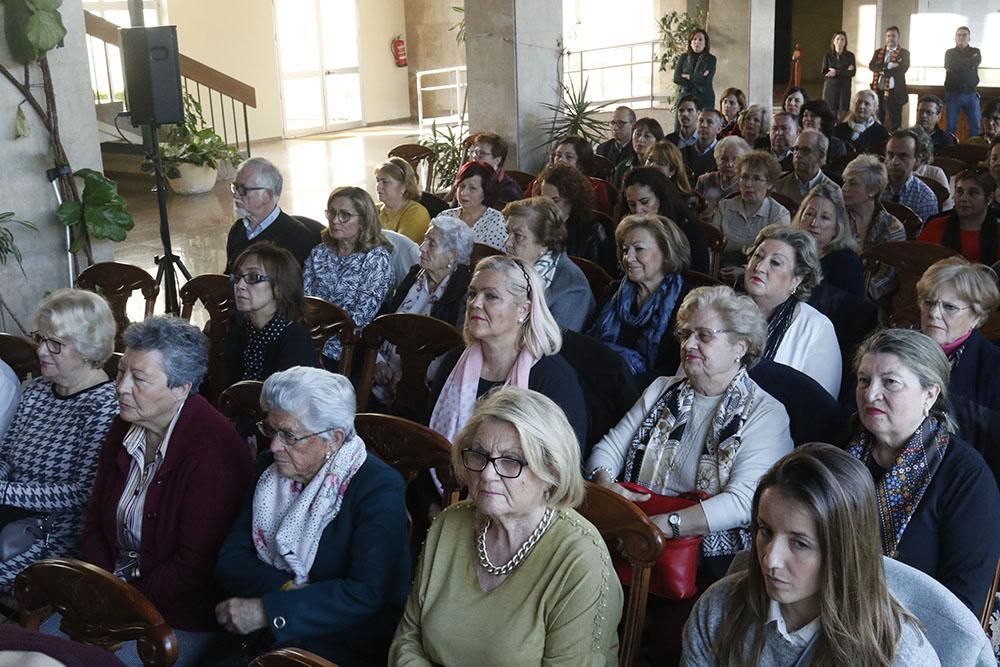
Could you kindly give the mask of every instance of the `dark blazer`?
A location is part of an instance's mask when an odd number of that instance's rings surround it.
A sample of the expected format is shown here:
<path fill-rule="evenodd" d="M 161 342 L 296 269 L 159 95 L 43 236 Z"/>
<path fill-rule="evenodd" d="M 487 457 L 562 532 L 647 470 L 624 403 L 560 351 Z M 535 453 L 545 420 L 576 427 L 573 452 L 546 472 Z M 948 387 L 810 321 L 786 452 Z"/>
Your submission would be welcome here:
<path fill-rule="evenodd" d="M 563 252 L 559 256 L 552 282 L 546 293 L 546 301 L 557 323 L 563 328 L 578 332 L 582 331 L 589 321 L 595 307 L 594 297 L 586 277 L 581 269 L 572 261 L 567 253 Z"/>
<path fill-rule="evenodd" d="M 469 266 L 464 264 L 456 266 L 442 296 L 432 307 L 430 316 L 459 327 L 464 317 L 467 290 L 473 272 Z M 389 297 L 380 311 L 378 315 L 396 313 L 414 283 L 421 268 L 419 264 L 415 264 Z"/>
<path fill-rule="evenodd" d="M 974 331 L 965 344 L 959 362 L 952 370 L 949 385 L 949 395 L 953 416 L 958 424 L 961 437 L 982 454 L 1000 486 L 1000 374 L 1000 349 L 978 331 Z"/>
<path fill-rule="evenodd" d="M 627 158 L 632 151 L 630 139 L 628 137 L 624 146 L 619 146 L 616 140 L 612 138 L 598 145 L 595 151 L 596 154 L 606 158 L 614 164 L 616 164 L 621 160 Z"/>
<path fill-rule="evenodd" d="M 788 414 L 792 439 L 795 446 L 811 442 L 830 442 L 832 437 L 843 433 L 847 425 L 848 415 L 843 412 L 835 399 L 814 379 L 791 367 L 768 359 L 762 359 L 748 372 L 751 379 L 784 406 Z"/>
<path fill-rule="evenodd" d="M 885 126 L 876 121 L 853 141 L 851 140 L 852 132 L 850 125 L 845 122 L 836 125 L 833 131 L 833 135 L 843 140 L 847 145 L 851 146 L 858 152 L 872 152 L 879 153 L 884 144 L 889 139 L 889 133 Z"/>
<path fill-rule="evenodd" d="M 681 55 L 675 66 L 673 77 L 673 82 L 679 86 L 678 97 L 690 94 L 696 96 L 699 100 L 698 109 L 712 109 L 715 105 L 715 97 L 713 82 L 717 64 L 716 56 L 706 51 L 699 53 L 688 51 Z M 683 74 L 688 74 L 690 78 L 684 78 Z"/>
<path fill-rule="evenodd" d="M 836 287 L 856 296 L 862 297 L 865 293 L 865 274 L 864 267 L 858 254 L 849 248 L 843 248 L 830 252 L 820 258 L 820 262 L 823 274 L 823 283 Z"/>
<path fill-rule="evenodd" d="M 303 267 L 313 248 L 320 243 L 320 231 L 296 219 L 281 211 L 276 219 L 259 235 L 252 240 L 247 239 L 246 230 L 242 219 L 235 221 L 229 230 L 226 247 L 226 264 L 224 272 L 228 275 L 234 269 L 233 264 L 240 253 L 255 242 L 268 241 L 289 250 Z"/>
<path fill-rule="evenodd" d="M 907 94 L 906 73 L 910 65 L 910 54 L 908 50 L 897 46 L 900 52 L 896 68 L 887 70 L 894 80 L 894 86 L 889 92 L 888 97 L 898 104 L 905 104 L 907 100 Z M 872 86 L 874 91 L 875 73 L 882 72 L 885 66 L 885 47 L 876 48 L 868 67 L 873 74 L 873 82 Z"/>
<path fill-rule="evenodd" d="M 320 367 L 319 356 L 308 332 L 301 323 L 293 322 L 282 333 L 279 338 L 264 351 L 264 379 L 275 373 L 296 366 Z M 228 387 L 243 379 L 243 355 L 247 342 L 247 329 L 253 325 L 246 318 L 240 317 L 232 325 L 226 335 L 224 353 L 225 377 L 224 387 Z"/>
<path fill-rule="evenodd" d="M 185 402 L 169 442 L 166 456 L 147 492 L 139 556 L 140 578 L 131 583 L 154 604 L 170 626 L 181 630 L 208 631 L 217 629 L 214 608 L 222 596 L 211 575 L 219 549 L 238 512 L 253 473 L 249 449 L 227 420 L 199 395 L 191 395 Z M 132 425 L 116 417 L 109 431 L 100 455 L 98 470 L 87 514 L 82 543 L 83 559 L 109 571 L 114 569 L 118 551 L 116 510 L 127 478 L 131 459 L 121 443 Z"/>
<path fill-rule="evenodd" d="M 684 147 L 681 151 L 684 162 L 687 166 L 691 168 L 696 177 L 717 169 L 714 153 L 714 146 L 702 154 L 698 149 L 696 144 Z"/>
<path fill-rule="evenodd" d="M 310 584 L 302 589 L 282 591 L 281 587 L 293 579 L 292 574 L 261 561 L 252 540 L 253 491 L 247 495 L 240 514 L 221 547 L 214 576 L 233 597 L 262 598 L 270 628 L 279 646 L 297 645 L 342 665 L 386 664 L 388 648 L 410 589 L 410 562 L 403 480 L 399 473 L 370 452 L 349 485 L 337 517 L 324 529 L 309 576 Z M 274 460 L 271 452 L 263 453 L 257 463 L 258 478 Z M 284 617 L 286 625 L 276 630 L 273 619 Z"/>

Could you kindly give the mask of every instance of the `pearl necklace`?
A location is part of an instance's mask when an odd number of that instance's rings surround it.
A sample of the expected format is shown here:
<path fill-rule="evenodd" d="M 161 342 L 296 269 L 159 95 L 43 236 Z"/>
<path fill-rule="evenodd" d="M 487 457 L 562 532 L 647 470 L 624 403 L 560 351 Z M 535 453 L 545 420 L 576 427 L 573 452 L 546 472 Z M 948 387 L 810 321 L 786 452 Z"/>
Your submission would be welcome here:
<path fill-rule="evenodd" d="M 487 518 L 484 526 L 477 539 L 477 548 L 480 565 L 489 573 L 495 576 L 506 576 L 524 560 L 546 531 L 555 515 L 555 509 L 548 507 L 534 530 L 507 563 L 497 567 L 491 562 L 487 552 L 486 543 L 486 536 L 492 520 Z"/>

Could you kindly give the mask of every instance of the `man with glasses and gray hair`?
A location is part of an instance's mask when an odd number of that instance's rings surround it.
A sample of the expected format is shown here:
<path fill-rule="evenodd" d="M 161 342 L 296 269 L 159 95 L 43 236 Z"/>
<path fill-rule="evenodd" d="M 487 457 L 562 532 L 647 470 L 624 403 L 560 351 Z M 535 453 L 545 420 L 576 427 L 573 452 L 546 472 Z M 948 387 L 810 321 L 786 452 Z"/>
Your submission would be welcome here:
<path fill-rule="evenodd" d="M 631 153 L 631 144 L 632 130 L 636 120 L 635 112 L 629 106 L 619 106 L 615 110 L 609 124 L 612 135 L 610 139 L 597 146 L 595 153 L 607 159 L 616 165 Z"/>
<path fill-rule="evenodd" d="M 226 247 L 226 264 L 224 273 L 232 273 L 234 260 L 251 244 L 258 241 L 267 241 L 289 250 L 303 266 L 313 248 L 320 242 L 320 234 L 323 228 L 319 222 L 314 226 L 287 214 L 280 208 L 279 201 L 283 185 L 283 178 L 275 165 L 265 158 L 255 157 L 244 161 L 238 167 L 234 181 L 231 185 L 234 209 L 238 218 L 229 231 Z"/>

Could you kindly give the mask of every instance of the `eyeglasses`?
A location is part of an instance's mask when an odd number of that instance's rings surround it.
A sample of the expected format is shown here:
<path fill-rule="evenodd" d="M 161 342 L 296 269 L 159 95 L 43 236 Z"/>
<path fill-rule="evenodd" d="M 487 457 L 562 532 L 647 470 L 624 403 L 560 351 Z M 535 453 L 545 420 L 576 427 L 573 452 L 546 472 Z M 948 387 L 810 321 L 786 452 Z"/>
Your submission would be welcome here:
<path fill-rule="evenodd" d="M 354 218 L 359 216 L 359 214 L 346 210 L 328 209 L 326 211 L 326 215 L 329 221 L 335 223 L 343 225 L 349 223 Z"/>
<path fill-rule="evenodd" d="M 512 457 L 490 457 L 483 453 L 475 450 L 466 448 L 461 451 L 463 464 L 466 469 L 475 472 L 482 472 L 486 467 L 491 462 L 495 471 L 500 477 L 511 479 L 519 477 L 524 467 L 528 466 L 528 463 Z"/>
<path fill-rule="evenodd" d="M 613 120 L 609 123 L 612 128 L 622 128 L 629 124 L 625 121 L 617 120 Z"/>
<path fill-rule="evenodd" d="M 335 430 L 336 426 L 321 431 L 301 436 L 297 436 L 290 432 L 284 429 L 275 429 L 264 420 L 256 421 L 256 426 L 260 433 L 270 440 L 279 437 L 286 445 L 293 446 L 303 440 Z"/>
<path fill-rule="evenodd" d="M 806 157 L 808 157 L 818 152 L 817 148 L 806 146 L 793 146 L 791 149 L 793 153 L 798 153 Z"/>
<path fill-rule="evenodd" d="M 237 194 L 242 197 L 246 196 L 248 192 L 253 191 L 263 190 L 267 190 L 270 188 L 262 187 L 249 187 L 237 182 L 233 182 L 230 186 L 231 191 L 233 194 Z"/>
<path fill-rule="evenodd" d="M 236 286 L 242 279 L 248 286 L 270 281 L 269 277 L 265 275 L 257 273 L 246 273 L 244 274 L 234 273 L 230 275 L 230 281 L 233 286 Z"/>
<path fill-rule="evenodd" d="M 945 316 L 950 316 L 962 311 L 970 308 L 970 306 L 959 306 L 955 304 L 938 300 L 924 299 L 920 301 L 921 306 L 929 312 L 933 312 L 936 306 L 940 306 L 942 311 Z"/>
<path fill-rule="evenodd" d="M 768 179 L 764 176 L 744 173 L 739 175 L 739 180 L 742 182 L 752 183 L 755 184 L 766 183 Z"/>
<path fill-rule="evenodd" d="M 44 343 L 49 352 L 56 355 L 60 353 L 65 343 L 56 339 L 47 337 L 40 334 L 36 331 L 34 331 L 29 334 L 36 346 L 40 346 Z"/>
<path fill-rule="evenodd" d="M 470 157 L 476 160 L 480 160 L 493 157 L 493 154 L 489 150 L 477 149 L 470 150 Z"/>
<path fill-rule="evenodd" d="M 692 329 L 686 328 L 675 329 L 674 334 L 678 341 L 683 344 L 689 339 L 692 334 L 697 335 L 698 341 L 704 344 L 707 344 L 713 341 L 717 335 L 725 333 L 734 333 L 734 330 L 720 329 L 715 329 L 703 327 L 697 327 Z"/>

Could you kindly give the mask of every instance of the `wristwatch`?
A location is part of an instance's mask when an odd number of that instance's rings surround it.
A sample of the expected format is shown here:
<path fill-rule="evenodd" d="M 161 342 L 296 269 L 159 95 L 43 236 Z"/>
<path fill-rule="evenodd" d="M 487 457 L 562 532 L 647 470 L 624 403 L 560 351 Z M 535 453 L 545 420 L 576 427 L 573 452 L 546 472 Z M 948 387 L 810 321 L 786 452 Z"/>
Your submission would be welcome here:
<path fill-rule="evenodd" d="M 680 538 L 681 516 L 676 512 L 668 514 L 667 521 L 671 530 L 671 537 L 674 539 Z"/>

